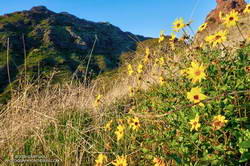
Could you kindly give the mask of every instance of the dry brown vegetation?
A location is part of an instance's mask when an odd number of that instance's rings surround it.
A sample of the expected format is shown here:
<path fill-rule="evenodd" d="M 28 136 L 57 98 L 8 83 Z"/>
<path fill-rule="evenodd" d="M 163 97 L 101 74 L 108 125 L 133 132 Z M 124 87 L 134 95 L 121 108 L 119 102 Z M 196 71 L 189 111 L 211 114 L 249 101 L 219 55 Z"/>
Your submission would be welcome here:
<path fill-rule="evenodd" d="M 51 85 L 48 83 L 47 88 L 41 90 L 35 84 L 26 85 L 23 90 L 14 94 L 8 104 L 4 108 L 3 112 L 0 116 L 0 145 L 1 153 L 7 153 L 12 157 L 16 150 L 17 150 L 23 146 L 25 138 L 32 132 L 36 132 L 38 136 L 42 130 L 42 129 L 52 122 L 56 124 L 58 116 L 68 111 L 77 111 L 81 112 L 88 111 L 96 122 L 97 123 L 91 127 L 97 128 L 102 124 L 101 117 L 105 110 L 107 108 L 111 105 L 129 94 L 129 90 L 128 86 L 135 88 L 138 86 L 136 75 L 132 76 L 127 76 L 127 65 L 123 65 L 117 72 L 101 76 L 94 81 L 87 87 L 82 84 L 77 84 Z M 153 84 L 157 84 L 159 76 L 161 75 L 163 71 L 152 63 L 149 63 L 144 68 L 144 75 L 142 75 L 143 80 L 139 90 L 145 90 Z M 145 47 L 152 46 L 152 41 L 146 41 L 135 54 L 135 56 L 133 64 L 136 69 L 139 60 L 142 59 L 144 53 Z M 95 98 L 98 94 L 102 94 L 102 106 L 96 109 L 93 105 Z M 178 62 L 182 55 L 181 54 L 177 54 L 169 60 L 174 64 Z M 167 52 L 167 48 L 163 48 L 157 56 L 159 57 L 163 55 L 170 57 Z M 178 68 L 172 65 L 173 69 L 172 72 L 176 72 Z M 167 71 L 166 70 L 164 74 L 165 76 Z"/>

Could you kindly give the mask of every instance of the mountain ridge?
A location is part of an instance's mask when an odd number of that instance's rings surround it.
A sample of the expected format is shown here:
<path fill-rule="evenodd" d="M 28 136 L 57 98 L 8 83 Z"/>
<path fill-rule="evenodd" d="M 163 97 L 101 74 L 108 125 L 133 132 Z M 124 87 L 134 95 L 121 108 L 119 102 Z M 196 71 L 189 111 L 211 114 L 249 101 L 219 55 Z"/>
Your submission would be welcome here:
<path fill-rule="evenodd" d="M 137 42 L 143 41 L 149 39 L 149 38 L 127 32 L 123 32 L 120 28 L 106 22 L 94 22 L 79 18 L 66 12 L 56 13 L 48 9 L 44 6 L 36 6 L 31 9 L 12 13 L 0 16 L 0 81 L 0 91 L 3 91 L 9 85 L 8 78 L 8 73 L 7 69 L 9 64 L 11 82 L 16 81 L 18 77 L 23 77 L 22 73 L 26 73 L 25 77 L 28 77 L 31 81 L 41 76 L 38 73 L 39 69 L 45 75 L 54 70 L 54 68 L 65 74 L 62 78 L 70 78 L 74 73 L 77 78 L 82 79 L 87 75 L 93 77 L 101 72 L 110 70 L 119 66 L 120 62 L 120 55 L 125 52 L 134 51 L 137 46 Z M 7 63 L 7 49 L 9 49 L 8 59 L 10 60 Z M 7 40 L 9 40 L 9 48 L 8 47 Z M 89 65 L 89 69 L 86 73 L 87 67 Z M 91 57 L 90 63 L 87 61 Z M 93 56 L 89 56 L 91 52 Z"/>

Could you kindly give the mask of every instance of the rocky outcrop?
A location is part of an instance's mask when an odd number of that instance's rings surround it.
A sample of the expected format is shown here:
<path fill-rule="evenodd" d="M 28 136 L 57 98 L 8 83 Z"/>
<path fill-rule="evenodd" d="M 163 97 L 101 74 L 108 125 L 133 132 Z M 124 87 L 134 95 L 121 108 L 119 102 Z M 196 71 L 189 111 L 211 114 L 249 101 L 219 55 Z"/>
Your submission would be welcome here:
<path fill-rule="evenodd" d="M 220 13 L 222 17 L 223 16 L 224 16 L 233 10 L 237 11 L 241 14 L 245 8 L 247 3 L 246 4 L 245 0 L 216 0 L 217 4 L 216 8 L 210 12 L 207 16 L 205 21 L 207 24 L 207 28 L 203 31 L 201 32 L 197 32 L 196 36 L 195 34 L 194 45 L 196 46 L 200 45 L 200 43 L 204 42 L 205 37 L 209 35 L 210 34 L 212 34 L 220 29 L 224 27 L 220 18 Z M 238 31 L 237 29 L 236 31 Z M 231 34 L 233 34 L 232 32 Z"/>
<path fill-rule="evenodd" d="M 239 12 L 242 12 L 244 9 L 247 3 L 246 4 L 245 0 L 216 0 L 217 4 L 216 9 L 215 9 L 209 13 L 206 19 L 207 22 L 210 23 L 221 23 L 221 21 L 219 17 L 221 11 L 222 15 L 223 14 L 229 13 L 231 10 L 235 10 Z"/>

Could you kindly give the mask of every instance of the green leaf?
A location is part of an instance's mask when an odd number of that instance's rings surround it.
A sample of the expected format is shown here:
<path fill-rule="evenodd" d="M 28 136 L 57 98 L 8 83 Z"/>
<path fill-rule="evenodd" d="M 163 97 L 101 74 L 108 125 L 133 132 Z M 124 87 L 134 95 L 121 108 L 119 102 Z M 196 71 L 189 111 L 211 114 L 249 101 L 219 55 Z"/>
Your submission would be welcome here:
<path fill-rule="evenodd" d="M 234 105 L 230 104 L 226 106 L 226 109 L 230 111 L 233 111 L 234 107 Z"/>
<path fill-rule="evenodd" d="M 143 153 L 148 153 L 150 151 L 148 149 L 144 148 L 142 150 Z"/>
<path fill-rule="evenodd" d="M 249 129 L 250 129 L 250 125 L 246 125 L 246 128 Z"/>
<path fill-rule="evenodd" d="M 222 144 L 219 145 L 214 147 L 215 150 L 220 151 L 224 151 L 224 148 Z"/>
<path fill-rule="evenodd" d="M 250 148 L 250 138 L 249 140 L 241 142 L 239 145 L 240 148 L 246 148 L 244 149 Z"/>
<path fill-rule="evenodd" d="M 237 122 L 243 122 L 248 120 L 248 118 L 246 117 L 242 117 L 244 118 L 238 118 L 234 120 Z"/>
<path fill-rule="evenodd" d="M 238 162 L 245 162 L 250 159 L 250 152 L 244 152 L 241 157 L 240 161 Z"/>

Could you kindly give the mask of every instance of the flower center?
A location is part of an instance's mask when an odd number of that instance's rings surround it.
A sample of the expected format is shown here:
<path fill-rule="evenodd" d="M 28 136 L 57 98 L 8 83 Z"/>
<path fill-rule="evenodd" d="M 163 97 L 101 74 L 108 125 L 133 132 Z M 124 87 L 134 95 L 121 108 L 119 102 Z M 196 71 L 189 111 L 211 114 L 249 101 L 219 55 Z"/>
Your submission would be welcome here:
<path fill-rule="evenodd" d="M 194 97 L 195 100 L 198 100 L 199 98 L 198 94 L 197 96 L 196 94 Z"/>
<path fill-rule="evenodd" d="M 156 159 L 158 160 L 154 163 L 160 164 L 159 165 L 163 164 L 163 161 L 160 159 Z"/>
<path fill-rule="evenodd" d="M 195 75 L 198 76 L 201 74 L 201 70 L 200 72 L 199 70 L 195 72 Z"/>
<path fill-rule="evenodd" d="M 197 124 L 197 122 L 194 122 L 193 125 L 196 126 Z"/>
<path fill-rule="evenodd" d="M 218 126 L 216 127 L 221 126 L 224 124 L 220 121 L 215 121 L 214 124 L 214 126 Z"/>
<path fill-rule="evenodd" d="M 180 23 L 179 24 L 178 22 L 177 27 L 180 27 Z"/>
<path fill-rule="evenodd" d="M 139 123 L 137 122 L 133 123 L 136 125 L 134 126 L 138 126 Z"/>
<path fill-rule="evenodd" d="M 250 66 L 247 66 L 246 69 L 249 73 L 250 70 Z"/>
<path fill-rule="evenodd" d="M 215 39 L 218 40 L 222 37 L 220 35 L 216 35 Z"/>
<path fill-rule="evenodd" d="M 234 17 L 230 17 L 229 20 L 232 21 L 234 20 Z"/>

